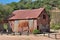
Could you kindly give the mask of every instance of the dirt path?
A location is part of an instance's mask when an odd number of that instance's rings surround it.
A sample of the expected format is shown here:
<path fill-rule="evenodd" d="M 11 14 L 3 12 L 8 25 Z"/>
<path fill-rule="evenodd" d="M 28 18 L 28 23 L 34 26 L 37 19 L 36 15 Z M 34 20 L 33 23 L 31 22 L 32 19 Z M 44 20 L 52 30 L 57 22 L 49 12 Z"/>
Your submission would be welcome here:
<path fill-rule="evenodd" d="M 52 39 L 47 37 L 41 36 L 29 35 L 30 36 L 24 35 L 20 36 L 20 35 L 13 36 L 9 35 L 0 35 L 0 40 L 54 40 L 56 39 Z"/>

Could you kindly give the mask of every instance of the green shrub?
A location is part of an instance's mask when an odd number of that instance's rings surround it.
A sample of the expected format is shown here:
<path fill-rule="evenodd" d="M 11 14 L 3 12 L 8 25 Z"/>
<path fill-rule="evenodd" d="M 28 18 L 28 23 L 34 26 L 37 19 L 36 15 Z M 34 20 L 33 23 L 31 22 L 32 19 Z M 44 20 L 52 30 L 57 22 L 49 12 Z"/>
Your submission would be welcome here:
<path fill-rule="evenodd" d="M 60 28 L 59 24 L 58 26 L 57 24 L 55 27 L 56 30 L 59 30 Z"/>
<path fill-rule="evenodd" d="M 54 24 L 50 25 L 51 27 L 49 28 L 54 29 L 55 25 Z"/>
<path fill-rule="evenodd" d="M 33 30 L 33 33 L 36 34 L 40 33 L 40 31 L 38 30 Z"/>
<path fill-rule="evenodd" d="M 54 25 L 50 25 L 52 26 L 51 29 L 58 30 L 60 29 L 60 24 L 52 24 Z"/>
<path fill-rule="evenodd" d="M 7 29 L 8 27 L 6 23 L 3 25 L 4 29 Z"/>

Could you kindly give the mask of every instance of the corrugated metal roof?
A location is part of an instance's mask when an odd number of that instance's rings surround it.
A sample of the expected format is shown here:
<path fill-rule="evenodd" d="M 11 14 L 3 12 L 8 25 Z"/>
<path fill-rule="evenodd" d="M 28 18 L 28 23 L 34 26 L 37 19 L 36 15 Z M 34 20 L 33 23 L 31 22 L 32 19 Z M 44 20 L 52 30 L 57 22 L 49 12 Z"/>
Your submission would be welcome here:
<path fill-rule="evenodd" d="M 36 18 L 41 14 L 42 11 L 43 13 L 44 8 L 38 8 L 40 9 L 36 9 L 28 10 L 17 10 L 12 13 L 13 14 L 15 15 L 11 17 L 10 16 L 9 20 L 14 19 L 25 19 Z"/>

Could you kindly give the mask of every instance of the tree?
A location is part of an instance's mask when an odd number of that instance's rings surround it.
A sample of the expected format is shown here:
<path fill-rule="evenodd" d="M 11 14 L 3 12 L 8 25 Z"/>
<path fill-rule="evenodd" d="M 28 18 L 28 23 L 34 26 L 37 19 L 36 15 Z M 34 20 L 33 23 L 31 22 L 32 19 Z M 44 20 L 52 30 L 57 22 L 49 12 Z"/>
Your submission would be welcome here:
<path fill-rule="evenodd" d="M 13 8 L 7 5 L 2 5 L 1 3 L 0 10 L 0 20 L 3 20 L 7 18 L 7 16 L 11 14 L 13 10 Z"/>

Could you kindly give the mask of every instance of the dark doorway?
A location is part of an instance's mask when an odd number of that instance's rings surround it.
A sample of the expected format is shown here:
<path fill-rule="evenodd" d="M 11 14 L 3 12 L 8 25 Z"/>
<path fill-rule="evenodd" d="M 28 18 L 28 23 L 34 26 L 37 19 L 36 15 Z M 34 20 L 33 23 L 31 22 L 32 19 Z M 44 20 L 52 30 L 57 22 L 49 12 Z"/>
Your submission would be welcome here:
<path fill-rule="evenodd" d="M 39 26 L 37 26 L 37 30 L 39 30 Z"/>

